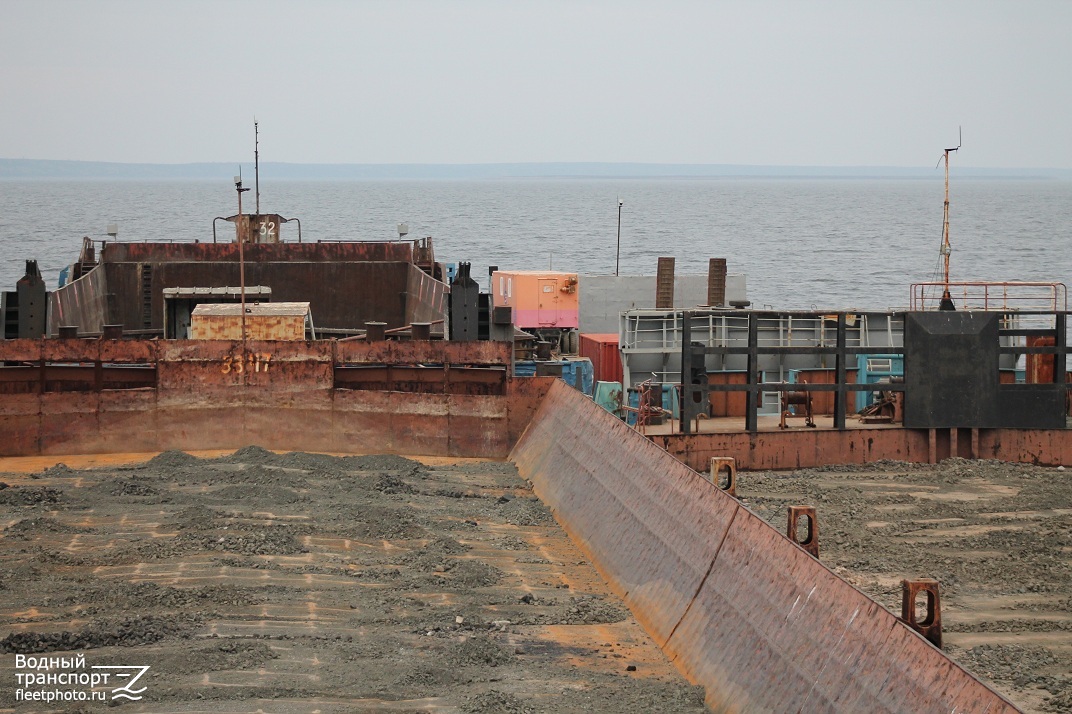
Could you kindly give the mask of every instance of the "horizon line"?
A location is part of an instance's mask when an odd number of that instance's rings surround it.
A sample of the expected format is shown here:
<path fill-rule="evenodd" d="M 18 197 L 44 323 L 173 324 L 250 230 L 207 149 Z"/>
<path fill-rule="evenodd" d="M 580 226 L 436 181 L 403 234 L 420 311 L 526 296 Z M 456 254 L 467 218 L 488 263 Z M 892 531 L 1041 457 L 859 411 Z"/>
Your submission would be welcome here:
<path fill-rule="evenodd" d="M 260 163 L 261 168 L 284 180 L 493 179 L 582 178 L 593 179 L 808 178 L 874 178 L 925 179 L 941 177 L 941 172 L 933 166 L 804 165 L 719 164 L 559 161 L 537 162 L 447 163 L 305 163 L 270 161 Z M 230 179 L 238 170 L 254 168 L 253 161 L 225 162 L 145 163 L 50 159 L 18 159 L 0 158 L 0 179 Z M 951 172 L 962 178 L 1072 180 L 1072 169 L 1035 167 L 1025 168 L 975 167 L 958 165 Z"/>
<path fill-rule="evenodd" d="M 934 169 L 928 164 L 785 164 L 659 161 L 562 160 L 444 161 L 370 161 L 326 162 L 280 161 L 261 161 L 261 165 L 347 167 L 351 166 L 370 167 L 474 167 L 529 166 L 617 166 L 719 168 L 831 169 L 880 169 L 901 170 Z M 118 166 L 173 167 L 232 165 L 253 163 L 249 160 L 204 160 L 175 162 L 157 161 L 129 161 L 86 159 L 49 159 L 0 156 L 0 162 L 98 164 Z M 1072 171 L 1072 167 L 1048 166 L 967 166 L 960 164 L 951 168 L 996 171 Z"/>

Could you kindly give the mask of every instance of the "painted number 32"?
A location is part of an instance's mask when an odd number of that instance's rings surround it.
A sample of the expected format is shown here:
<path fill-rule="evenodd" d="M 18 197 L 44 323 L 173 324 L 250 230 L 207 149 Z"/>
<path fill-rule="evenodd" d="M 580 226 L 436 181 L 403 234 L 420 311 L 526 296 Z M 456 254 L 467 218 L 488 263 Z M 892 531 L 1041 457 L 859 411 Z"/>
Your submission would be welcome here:
<path fill-rule="evenodd" d="M 271 355 L 266 353 L 247 353 L 244 358 L 242 355 L 225 357 L 223 361 L 222 374 L 228 374 L 232 372 L 240 374 L 247 370 L 254 372 L 268 371 Z"/>
<path fill-rule="evenodd" d="M 276 232 L 276 223 L 273 221 L 262 221 L 259 230 L 260 235 L 268 239 L 273 239 Z"/>

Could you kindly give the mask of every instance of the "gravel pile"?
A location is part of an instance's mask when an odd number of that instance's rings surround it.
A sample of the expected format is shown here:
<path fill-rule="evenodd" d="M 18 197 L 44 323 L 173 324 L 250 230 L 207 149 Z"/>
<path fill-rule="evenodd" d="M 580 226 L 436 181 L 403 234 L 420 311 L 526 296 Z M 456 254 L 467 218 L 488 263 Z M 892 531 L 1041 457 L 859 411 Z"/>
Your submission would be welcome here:
<path fill-rule="evenodd" d="M 200 624 L 199 620 L 185 617 L 135 616 L 118 620 L 97 622 L 83 630 L 74 632 L 68 631 L 51 633 L 15 632 L 0 640 L 0 652 L 28 654 L 61 651 L 74 651 L 116 646 L 131 647 L 153 643 L 168 637 L 181 637 L 188 634 L 193 626 Z"/>
<path fill-rule="evenodd" d="M 432 468 L 396 455 L 345 457 L 300 453 L 280 454 L 253 446 L 219 459 L 202 459 L 177 451 L 162 453 L 143 465 L 83 470 L 55 467 L 32 476 L 0 474 L 9 487 L 0 486 L 0 540 L 8 543 L 0 590 L 0 653 L 86 652 L 91 665 L 148 665 L 145 711 L 303 709 L 311 702 L 335 702 L 337 709 L 407 711 L 400 701 L 430 699 L 453 711 L 632 714 L 638 711 L 700 711 L 675 704 L 667 680 L 682 681 L 665 660 L 651 675 L 627 670 L 627 652 L 643 647 L 647 663 L 662 656 L 610 594 L 510 463 L 471 462 Z M 586 638 L 609 637 L 621 642 L 612 650 L 585 649 Z M 589 657 L 590 668 L 572 666 L 577 657 Z M 602 693 L 591 700 L 584 694 L 596 686 Z"/>

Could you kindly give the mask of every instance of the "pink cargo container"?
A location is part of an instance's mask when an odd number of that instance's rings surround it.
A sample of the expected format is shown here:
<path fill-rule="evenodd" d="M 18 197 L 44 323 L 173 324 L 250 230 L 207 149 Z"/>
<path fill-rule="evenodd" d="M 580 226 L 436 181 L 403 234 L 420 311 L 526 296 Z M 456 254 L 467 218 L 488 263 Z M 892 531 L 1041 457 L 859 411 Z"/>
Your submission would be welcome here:
<path fill-rule="evenodd" d="M 512 308 L 513 323 L 519 328 L 540 331 L 557 329 L 562 330 L 576 329 L 579 325 L 578 278 L 576 273 L 549 271 L 497 271 L 492 273 L 492 293 L 494 306 L 508 306 Z"/>

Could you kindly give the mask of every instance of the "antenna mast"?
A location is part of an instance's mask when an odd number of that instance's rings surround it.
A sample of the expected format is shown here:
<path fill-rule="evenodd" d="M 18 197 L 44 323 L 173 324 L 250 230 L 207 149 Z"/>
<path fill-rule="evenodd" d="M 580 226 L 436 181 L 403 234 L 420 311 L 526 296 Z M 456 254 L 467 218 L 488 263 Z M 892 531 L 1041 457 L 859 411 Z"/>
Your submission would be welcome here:
<path fill-rule="evenodd" d="M 238 233 L 239 262 L 240 274 L 240 303 L 241 325 L 241 337 L 245 348 L 246 334 L 244 253 L 243 246 L 249 231 L 249 221 L 243 222 L 242 207 L 242 193 L 251 190 L 243 187 L 241 172 L 241 166 L 239 166 L 239 175 L 233 177 L 238 199 L 238 214 L 236 222 L 236 229 Z"/>
<path fill-rule="evenodd" d="M 260 216 L 259 197 L 259 136 L 258 123 L 254 117 L 255 137 L 255 192 L 256 214 Z M 948 202 L 948 195 L 947 197 L 947 204 Z"/>
<path fill-rule="evenodd" d="M 949 236 L 949 209 L 950 205 L 949 192 L 949 163 L 950 153 L 958 151 L 962 144 L 962 132 L 958 127 L 958 146 L 954 148 L 948 148 L 944 150 L 945 177 L 945 192 L 943 226 L 943 238 L 940 250 L 944 263 L 944 272 L 943 293 L 939 310 L 955 310 L 950 291 L 950 260 L 951 248 Z"/>

